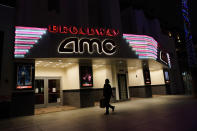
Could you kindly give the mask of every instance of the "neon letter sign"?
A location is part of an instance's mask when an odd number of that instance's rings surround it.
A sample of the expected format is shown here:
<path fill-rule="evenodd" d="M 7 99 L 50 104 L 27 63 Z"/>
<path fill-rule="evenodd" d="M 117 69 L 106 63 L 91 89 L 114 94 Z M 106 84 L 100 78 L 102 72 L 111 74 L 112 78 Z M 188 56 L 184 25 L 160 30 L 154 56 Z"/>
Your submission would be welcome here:
<path fill-rule="evenodd" d="M 48 31 L 52 33 L 59 33 L 66 34 L 70 34 L 77 35 L 75 34 L 84 35 L 91 35 L 89 36 L 93 35 L 102 36 L 107 36 L 114 37 L 119 35 L 120 34 L 119 30 L 112 29 L 98 28 L 90 28 L 82 27 L 78 28 L 75 26 L 61 26 L 53 25 L 49 25 L 48 27 Z"/>
<path fill-rule="evenodd" d="M 103 54 L 109 55 L 113 55 L 116 51 L 117 47 L 114 41 L 107 39 L 103 40 L 102 42 L 98 39 L 89 39 L 85 38 L 78 40 L 78 38 L 67 38 L 69 39 L 64 39 L 60 44 L 58 48 L 58 52 L 61 53 L 84 53 L 85 46 L 86 44 L 87 48 L 89 54 L 93 54 L 95 52 L 94 49 L 95 49 L 94 47 L 95 45 L 97 49 L 97 53 L 100 54 L 105 53 Z"/>

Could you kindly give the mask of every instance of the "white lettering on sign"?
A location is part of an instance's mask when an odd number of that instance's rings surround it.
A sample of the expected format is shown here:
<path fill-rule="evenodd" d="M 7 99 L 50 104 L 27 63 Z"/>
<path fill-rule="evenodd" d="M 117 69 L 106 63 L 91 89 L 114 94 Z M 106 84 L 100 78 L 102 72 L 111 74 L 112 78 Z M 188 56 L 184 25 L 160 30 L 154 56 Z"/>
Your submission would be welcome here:
<path fill-rule="evenodd" d="M 171 68 L 171 65 L 169 53 L 168 53 L 161 51 L 160 52 L 160 60 L 166 64 Z"/>
<path fill-rule="evenodd" d="M 61 53 L 68 53 L 70 54 L 75 53 L 79 53 L 83 54 L 85 51 L 85 45 L 87 48 L 87 50 L 89 54 L 92 54 L 96 52 L 99 54 L 101 54 L 103 53 L 107 55 L 113 55 L 116 51 L 117 46 L 116 45 L 114 41 L 109 39 L 104 39 L 106 40 L 100 41 L 100 40 L 95 38 L 93 39 L 83 38 L 79 40 L 77 40 L 79 39 L 74 37 L 72 38 L 67 38 L 63 40 L 62 41 L 59 46 L 58 48 L 58 52 Z M 95 45 L 96 47 L 96 51 L 94 50 Z"/>

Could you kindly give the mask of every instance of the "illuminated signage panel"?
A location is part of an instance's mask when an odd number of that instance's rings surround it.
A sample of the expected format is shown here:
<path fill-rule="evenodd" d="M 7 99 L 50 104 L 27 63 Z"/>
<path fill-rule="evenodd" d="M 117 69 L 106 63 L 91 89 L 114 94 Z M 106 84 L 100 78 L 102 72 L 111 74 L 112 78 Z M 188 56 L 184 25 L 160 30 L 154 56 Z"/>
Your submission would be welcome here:
<path fill-rule="evenodd" d="M 123 38 L 124 38 L 131 48 L 135 53 L 138 57 L 140 59 L 152 59 L 157 60 L 158 47 L 158 43 L 154 40 L 155 39 L 151 37 L 146 35 L 141 35 L 127 34 L 123 34 Z"/>
<path fill-rule="evenodd" d="M 83 87 L 93 87 L 93 79 L 92 66 L 80 66 L 80 86 Z"/>
<path fill-rule="evenodd" d="M 16 89 L 22 90 L 25 89 L 30 89 L 34 88 L 32 86 L 33 83 L 32 82 L 32 73 L 33 67 L 32 65 L 20 64 L 22 65 L 17 65 L 17 82 Z"/>
<path fill-rule="evenodd" d="M 169 55 L 159 51 L 159 46 L 156 40 L 152 37 L 145 35 L 123 34 L 123 40 L 120 34 L 119 30 L 107 28 L 96 28 L 82 27 L 59 25 L 49 25 L 48 28 L 26 27 L 20 26 L 16 26 L 15 35 L 15 50 L 14 52 L 15 58 L 63 58 L 76 57 L 80 58 L 87 57 L 109 57 L 128 58 L 151 59 L 157 60 L 169 65 L 170 67 L 170 59 Z"/>
<path fill-rule="evenodd" d="M 119 30 L 104 28 L 90 28 L 70 26 L 60 26 L 52 25 L 47 28 L 28 27 L 16 26 L 15 35 L 15 50 L 14 52 L 15 58 L 40 58 L 63 57 L 107 57 L 105 56 L 113 57 L 118 55 L 117 53 L 119 49 L 119 45 L 121 41 Z"/>
<path fill-rule="evenodd" d="M 75 26 L 64 26 L 58 25 L 60 26 L 56 25 L 49 25 L 48 27 L 48 31 L 52 33 L 70 34 L 75 35 L 81 35 L 96 36 L 109 36 L 114 37 L 119 35 L 119 30 L 112 29 L 106 28 L 108 29 L 102 28 L 92 28 L 86 27 L 88 28 L 83 27 L 79 27 L 79 28 Z"/>
<path fill-rule="evenodd" d="M 78 38 L 65 38 L 60 44 L 58 48 L 58 52 L 61 53 L 84 53 L 85 47 L 86 44 L 87 48 L 89 54 L 93 54 L 94 52 L 98 53 L 99 54 L 113 55 L 116 51 L 116 45 L 114 41 L 109 39 L 104 39 L 106 40 L 101 41 L 98 39 L 90 39 L 86 38 L 78 40 Z M 94 49 L 94 47 L 96 47 L 96 52 Z"/>
<path fill-rule="evenodd" d="M 170 57 L 169 53 L 163 52 L 165 51 L 160 51 L 159 55 L 160 57 L 159 56 L 160 60 L 161 61 L 167 65 L 171 68 L 171 64 Z"/>

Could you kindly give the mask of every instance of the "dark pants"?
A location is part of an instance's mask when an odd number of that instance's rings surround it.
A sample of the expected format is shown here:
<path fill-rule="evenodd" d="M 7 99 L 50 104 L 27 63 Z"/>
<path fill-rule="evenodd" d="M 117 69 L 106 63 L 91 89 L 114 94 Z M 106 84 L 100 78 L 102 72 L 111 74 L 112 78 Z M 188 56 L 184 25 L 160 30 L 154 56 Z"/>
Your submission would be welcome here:
<path fill-rule="evenodd" d="M 112 97 L 105 97 L 106 107 L 106 113 L 109 113 L 109 108 L 113 109 L 113 107 L 114 106 L 110 105 L 110 98 Z"/>

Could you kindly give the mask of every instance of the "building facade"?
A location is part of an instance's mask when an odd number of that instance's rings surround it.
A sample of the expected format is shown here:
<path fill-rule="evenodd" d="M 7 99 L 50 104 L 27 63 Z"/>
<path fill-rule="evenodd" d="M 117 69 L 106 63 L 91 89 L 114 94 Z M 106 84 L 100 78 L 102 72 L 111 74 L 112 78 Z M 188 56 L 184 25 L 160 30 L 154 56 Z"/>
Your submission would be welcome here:
<path fill-rule="evenodd" d="M 11 73 L 14 77 L 11 77 L 13 85 L 9 85 L 11 106 L 14 110 L 11 111 L 12 116 L 29 115 L 34 115 L 34 108 L 46 107 L 56 105 L 65 105 L 77 107 L 91 107 L 102 98 L 103 86 L 105 79 L 108 78 L 112 86 L 115 97 L 112 101 L 117 101 L 128 100 L 132 97 L 151 97 L 154 95 L 176 94 L 181 93 L 182 87 L 179 81 L 179 71 L 176 59 L 174 44 L 173 40 L 162 34 L 158 19 L 148 19 L 141 10 L 130 8 L 124 11 L 120 12 L 118 0 L 110 0 L 106 1 L 102 0 L 95 1 L 61 0 L 54 1 L 48 0 L 29 0 L 28 2 L 24 0 L 19 0 L 17 5 L 13 38 L 11 49 L 13 58 L 8 60 L 14 63 Z M 2 69 L 6 68 L 3 65 Z"/>

